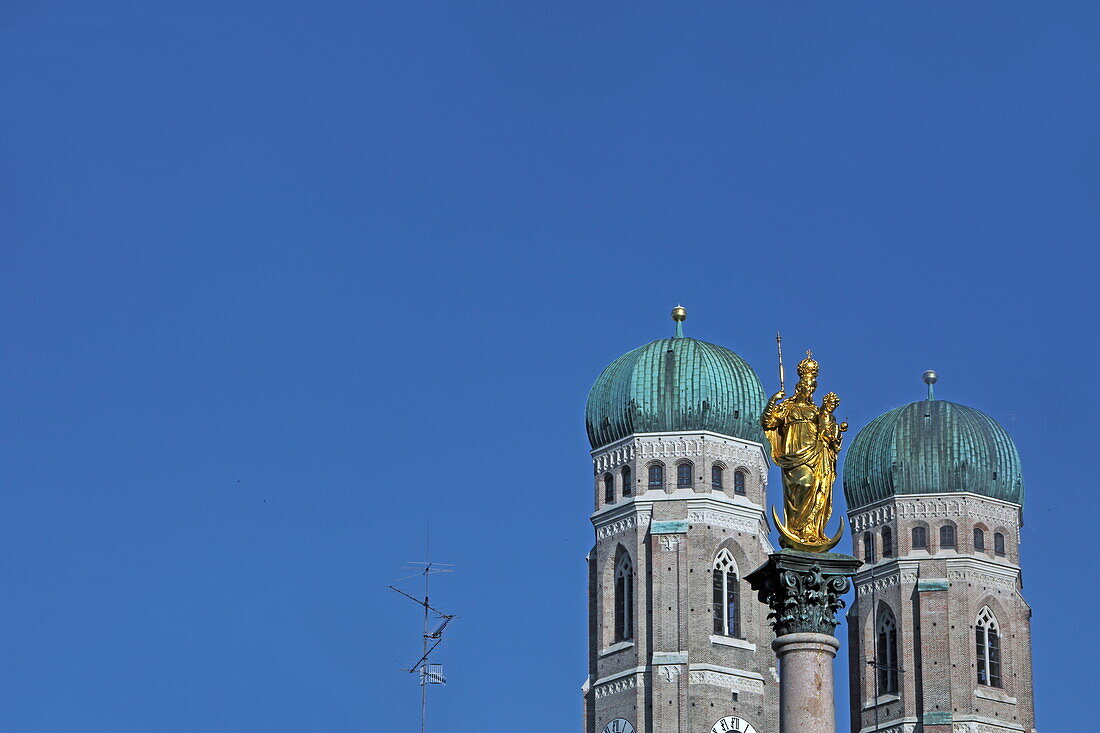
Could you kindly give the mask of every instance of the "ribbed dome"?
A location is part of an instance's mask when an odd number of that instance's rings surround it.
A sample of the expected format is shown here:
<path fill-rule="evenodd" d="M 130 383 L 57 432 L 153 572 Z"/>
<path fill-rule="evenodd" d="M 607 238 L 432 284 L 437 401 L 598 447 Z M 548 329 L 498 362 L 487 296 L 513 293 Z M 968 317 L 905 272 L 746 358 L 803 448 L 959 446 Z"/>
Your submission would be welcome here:
<path fill-rule="evenodd" d="M 765 402 L 765 396 L 757 375 L 743 359 L 728 349 L 696 339 L 679 336 L 657 340 L 624 354 L 609 365 L 597 379 L 588 396 L 586 408 L 586 427 L 593 450 L 635 433 L 705 430 L 763 443 L 764 437 L 758 421 Z"/>
<path fill-rule="evenodd" d="M 860 431 L 849 448 L 844 465 L 844 490 L 849 509 L 857 509 L 893 495 L 951 492 L 970 492 L 1023 505 L 1023 482 L 1019 455 L 1013 442 L 1001 425 L 980 411 L 954 402 L 928 399 L 896 408 L 876 418 Z"/>

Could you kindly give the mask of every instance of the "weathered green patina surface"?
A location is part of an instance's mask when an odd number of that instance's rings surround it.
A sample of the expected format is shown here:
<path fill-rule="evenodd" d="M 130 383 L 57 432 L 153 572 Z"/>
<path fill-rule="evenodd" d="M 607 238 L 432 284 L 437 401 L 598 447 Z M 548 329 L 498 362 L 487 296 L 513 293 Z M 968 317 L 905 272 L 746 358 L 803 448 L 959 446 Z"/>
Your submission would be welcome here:
<path fill-rule="evenodd" d="M 679 336 L 652 342 L 620 356 L 603 371 L 589 392 L 586 408 L 586 426 L 592 448 L 598 448 L 635 433 L 705 430 L 763 443 L 764 438 L 758 421 L 766 398 L 757 374 L 741 357 L 726 348 L 692 338 Z"/>
<path fill-rule="evenodd" d="M 844 466 L 844 490 L 849 509 L 857 509 L 894 495 L 957 492 L 965 491 L 1023 505 L 1023 481 L 1020 460 L 1016 447 L 1002 426 L 979 410 L 952 402 L 928 399 L 897 408 L 876 418 L 859 432 L 848 451 Z"/>

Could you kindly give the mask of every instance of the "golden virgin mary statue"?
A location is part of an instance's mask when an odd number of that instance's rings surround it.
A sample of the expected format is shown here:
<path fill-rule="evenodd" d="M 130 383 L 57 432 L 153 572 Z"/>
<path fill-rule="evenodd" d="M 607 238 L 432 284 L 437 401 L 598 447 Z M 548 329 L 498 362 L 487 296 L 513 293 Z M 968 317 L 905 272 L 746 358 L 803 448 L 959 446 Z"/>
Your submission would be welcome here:
<path fill-rule="evenodd" d="M 826 552 L 838 543 L 843 533 L 843 521 L 835 537 L 830 538 L 824 531 L 832 513 L 832 487 L 836 477 L 836 463 L 842 440 L 842 434 L 849 427 L 846 422 L 837 424 L 834 413 L 841 400 L 832 392 L 825 395 L 820 408 L 814 403 L 813 396 L 817 386 L 818 364 L 807 350 L 807 357 L 800 362 L 797 368 L 799 379 L 793 395 L 788 400 L 782 389 L 768 400 L 761 417 L 761 424 L 771 445 L 773 461 L 782 469 L 784 496 L 784 522 L 780 521 L 773 506 L 772 511 L 782 547 L 803 551 Z"/>

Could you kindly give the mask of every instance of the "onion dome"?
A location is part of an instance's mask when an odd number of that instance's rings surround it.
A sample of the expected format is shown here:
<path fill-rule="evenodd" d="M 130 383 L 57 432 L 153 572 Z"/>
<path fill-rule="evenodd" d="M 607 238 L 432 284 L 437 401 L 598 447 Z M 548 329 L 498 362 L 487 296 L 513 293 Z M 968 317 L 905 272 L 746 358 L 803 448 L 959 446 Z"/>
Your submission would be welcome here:
<path fill-rule="evenodd" d="M 682 324 L 687 312 L 679 305 L 672 314 L 677 326 L 673 338 L 656 340 L 620 356 L 603 371 L 589 392 L 586 407 L 586 426 L 591 445 L 595 450 L 635 433 L 709 431 L 761 443 L 765 440 L 758 420 L 766 400 L 758 375 L 741 357 L 726 348 L 684 336 Z"/>
<path fill-rule="evenodd" d="M 929 371 L 923 376 L 928 388 L 928 399 L 896 408 L 874 419 L 859 432 L 849 448 L 844 465 L 844 490 L 849 509 L 854 510 L 895 495 L 968 492 L 1023 505 L 1023 483 L 1020 459 L 1014 443 L 1002 426 L 983 412 L 961 404 L 934 399 L 933 386 L 937 379 L 935 372 Z"/>

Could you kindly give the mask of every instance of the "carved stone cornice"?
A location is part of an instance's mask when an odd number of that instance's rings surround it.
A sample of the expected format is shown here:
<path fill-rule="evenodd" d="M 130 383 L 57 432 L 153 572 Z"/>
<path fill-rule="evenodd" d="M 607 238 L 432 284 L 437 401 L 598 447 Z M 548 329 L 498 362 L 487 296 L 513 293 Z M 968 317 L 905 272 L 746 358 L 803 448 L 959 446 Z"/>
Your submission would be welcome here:
<path fill-rule="evenodd" d="M 863 581 L 859 581 L 857 585 L 857 596 L 861 597 L 868 594 L 880 592 L 891 587 L 897 586 L 903 583 L 916 583 L 919 575 L 915 572 L 894 571 L 887 575 L 877 576 L 872 580 Z"/>
<path fill-rule="evenodd" d="M 964 493 L 930 495 L 900 494 L 874 506 L 850 513 L 850 521 L 853 532 L 860 532 L 894 520 L 938 519 L 943 518 L 967 518 L 985 522 L 992 528 L 1000 526 L 1010 529 L 1016 528 L 1020 521 L 1020 507 L 1010 503 L 998 501 L 981 495 Z"/>
<path fill-rule="evenodd" d="M 736 674 L 714 670 L 703 670 L 691 669 L 689 673 L 689 684 L 707 684 L 738 692 L 764 694 L 764 682 L 761 680 Z"/>
<path fill-rule="evenodd" d="M 688 521 L 693 524 L 702 524 L 714 526 L 751 534 L 761 533 L 761 522 L 759 518 L 753 518 L 711 509 L 691 509 L 688 516 Z"/>
<path fill-rule="evenodd" d="M 650 523 L 651 517 L 649 513 L 634 513 L 623 517 L 619 518 L 597 526 L 596 529 L 597 539 L 603 539 L 640 527 L 645 527 Z"/>
<path fill-rule="evenodd" d="M 628 676 L 598 685 L 594 689 L 594 697 L 598 699 L 614 694 L 636 688 L 640 683 L 640 679 L 641 673 L 635 673 Z"/>

